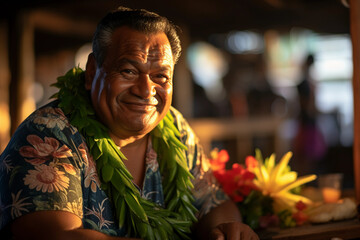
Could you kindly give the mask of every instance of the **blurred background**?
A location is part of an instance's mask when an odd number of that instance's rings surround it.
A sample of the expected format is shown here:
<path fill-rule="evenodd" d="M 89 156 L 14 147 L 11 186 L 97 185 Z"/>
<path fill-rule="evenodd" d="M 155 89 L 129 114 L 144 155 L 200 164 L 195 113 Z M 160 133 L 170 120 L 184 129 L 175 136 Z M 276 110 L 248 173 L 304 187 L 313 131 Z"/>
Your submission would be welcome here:
<path fill-rule="evenodd" d="M 353 187 L 352 147 L 353 141 L 352 56 L 349 21 L 349 9 L 345 0 L 199 0 L 195 1 L 185 0 L 149 0 L 77 0 L 47 1 L 41 0 L 25 1 L 13 0 L 0 3 L 0 153 L 4 149 L 16 127 L 35 109 L 47 103 L 56 89 L 49 86 L 74 65 L 83 67 L 91 48 L 92 35 L 99 20 L 109 11 L 120 5 L 135 8 L 144 8 L 165 16 L 181 27 L 183 54 L 175 69 L 174 84 L 175 91 L 173 105 L 183 113 L 198 135 L 208 155 L 213 148 L 227 149 L 230 155 L 230 163 L 237 162 L 243 163 L 247 155 L 253 155 L 255 148 L 259 148 L 265 157 L 275 152 L 278 159 L 287 151 L 295 152 L 290 165 L 301 175 L 312 173 L 344 172 L 344 186 Z"/>

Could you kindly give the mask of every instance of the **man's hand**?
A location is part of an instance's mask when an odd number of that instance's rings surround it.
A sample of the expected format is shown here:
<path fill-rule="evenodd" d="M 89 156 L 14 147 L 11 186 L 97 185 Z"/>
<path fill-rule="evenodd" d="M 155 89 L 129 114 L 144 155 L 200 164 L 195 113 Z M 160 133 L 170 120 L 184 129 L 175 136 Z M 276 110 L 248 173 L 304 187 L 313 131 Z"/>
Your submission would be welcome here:
<path fill-rule="evenodd" d="M 212 229 L 210 233 L 210 240 L 259 240 L 259 238 L 251 228 L 247 225 L 240 222 L 231 222 L 227 223 L 223 223 Z"/>
<path fill-rule="evenodd" d="M 239 211 L 236 205 L 233 201 L 229 200 L 225 202 L 214 208 L 207 214 L 201 218 L 195 227 L 195 231 L 197 239 L 206 240 L 258 240 L 259 238 L 255 232 L 247 225 L 242 222 L 241 216 Z"/>

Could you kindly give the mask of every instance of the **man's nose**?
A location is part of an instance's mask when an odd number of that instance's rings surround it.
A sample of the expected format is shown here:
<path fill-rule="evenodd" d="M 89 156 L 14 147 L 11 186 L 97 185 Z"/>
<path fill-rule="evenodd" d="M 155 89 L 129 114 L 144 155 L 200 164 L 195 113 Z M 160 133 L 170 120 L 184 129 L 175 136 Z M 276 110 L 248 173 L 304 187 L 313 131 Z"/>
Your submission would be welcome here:
<path fill-rule="evenodd" d="M 153 82 L 148 74 L 140 74 L 138 80 L 134 86 L 133 87 L 133 93 L 138 96 L 144 99 L 148 99 L 156 95 L 155 83 Z"/>

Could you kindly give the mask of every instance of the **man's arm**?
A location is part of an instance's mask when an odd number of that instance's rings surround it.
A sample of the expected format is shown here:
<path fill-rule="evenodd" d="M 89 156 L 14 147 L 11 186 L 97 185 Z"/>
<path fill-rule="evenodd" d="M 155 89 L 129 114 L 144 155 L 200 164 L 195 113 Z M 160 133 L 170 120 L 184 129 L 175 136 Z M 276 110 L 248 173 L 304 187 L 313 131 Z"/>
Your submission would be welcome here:
<path fill-rule="evenodd" d="M 37 212 L 29 213 L 15 220 L 11 225 L 11 230 L 13 239 L 46 240 L 50 239 L 55 240 L 118 240 L 125 239 L 130 240 L 135 238 L 127 238 L 113 237 L 97 231 L 83 228 L 81 219 L 76 215 L 69 212 L 61 211 L 39 211 Z"/>
<path fill-rule="evenodd" d="M 214 208 L 207 214 L 201 218 L 195 227 L 195 233 L 198 239 L 209 240 L 223 240 L 221 239 L 242 240 L 246 239 L 253 240 L 258 240 L 259 238 L 251 228 L 247 225 L 242 223 L 241 215 L 237 207 L 233 201 L 229 200 Z"/>

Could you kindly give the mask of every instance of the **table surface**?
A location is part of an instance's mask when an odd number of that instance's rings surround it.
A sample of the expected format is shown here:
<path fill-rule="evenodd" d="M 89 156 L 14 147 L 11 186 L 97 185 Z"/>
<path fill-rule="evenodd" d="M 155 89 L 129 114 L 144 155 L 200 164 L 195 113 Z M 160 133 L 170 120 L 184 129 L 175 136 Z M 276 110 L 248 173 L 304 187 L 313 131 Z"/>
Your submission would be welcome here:
<path fill-rule="evenodd" d="M 274 228 L 276 229 L 268 229 L 263 231 L 259 231 L 258 234 L 261 240 L 298 240 L 302 239 L 311 240 L 329 240 L 333 238 L 344 239 L 360 239 L 360 221 L 357 219 L 349 219 L 351 220 L 346 220 L 321 224 L 310 224 L 296 227 L 292 228 L 282 229 Z"/>

